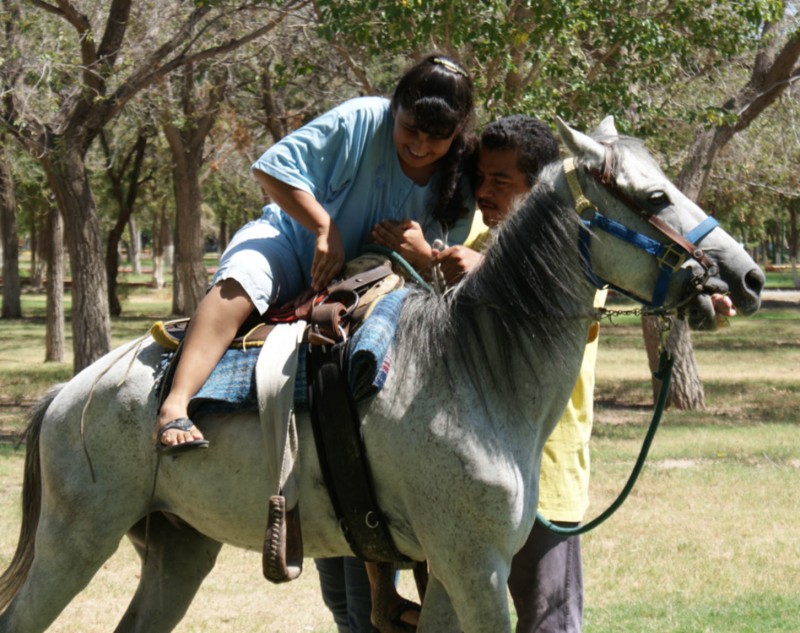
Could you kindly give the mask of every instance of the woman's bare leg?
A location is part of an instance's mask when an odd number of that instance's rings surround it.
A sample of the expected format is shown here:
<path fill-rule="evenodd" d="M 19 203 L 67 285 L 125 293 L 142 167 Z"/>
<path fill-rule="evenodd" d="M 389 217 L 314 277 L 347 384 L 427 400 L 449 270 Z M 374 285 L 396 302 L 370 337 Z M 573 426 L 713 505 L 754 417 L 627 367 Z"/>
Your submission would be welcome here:
<path fill-rule="evenodd" d="M 170 390 L 160 409 L 157 422 L 157 430 L 175 419 L 187 417 L 187 408 L 190 400 L 200 389 L 226 351 L 241 326 L 254 309 L 254 305 L 239 283 L 232 279 L 226 279 L 214 285 L 201 302 L 192 318 L 183 343 L 181 354 Z M 189 432 L 171 428 L 162 435 L 161 442 L 167 447 L 202 438 L 200 431 L 194 425 Z"/>

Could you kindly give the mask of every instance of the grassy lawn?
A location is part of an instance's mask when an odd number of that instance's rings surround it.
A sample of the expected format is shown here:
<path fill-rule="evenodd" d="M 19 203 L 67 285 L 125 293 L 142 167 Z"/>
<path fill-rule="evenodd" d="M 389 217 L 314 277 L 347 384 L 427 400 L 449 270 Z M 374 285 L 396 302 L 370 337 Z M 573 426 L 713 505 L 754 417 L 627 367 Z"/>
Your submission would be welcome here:
<path fill-rule="evenodd" d="M 617 515 L 583 539 L 586 582 L 586 633 L 639 632 L 795 632 L 800 628 L 800 565 L 797 556 L 800 520 L 800 307 L 793 309 L 765 309 L 751 318 L 734 320 L 732 326 L 715 333 L 692 333 L 697 363 L 705 387 L 706 411 L 667 411 L 638 486 Z M 592 516 L 606 506 L 624 484 L 650 419 L 651 391 L 639 323 L 624 322 L 602 329 L 598 373 L 596 422 L 592 443 Z"/>
<path fill-rule="evenodd" d="M 667 411 L 640 481 L 620 512 L 583 539 L 586 594 L 586 633 L 651 632 L 795 632 L 800 630 L 800 564 L 797 554 L 800 529 L 800 306 L 793 308 L 766 308 L 749 319 L 734 319 L 731 326 L 716 333 L 692 334 L 707 404 L 705 411 Z M 639 319 L 621 317 L 601 328 L 594 429 L 590 518 L 604 509 L 624 485 L 650 419 L 652 396 Z M 300 580 L 277 588 L 260 578 L 260 554 L 226 548 L 178 631 L 292 631 L 335 632 L 317 590 L 316 572 L 310 560 Z M 71 377 L 71 353 L 62 364 L 43 364 L 44 304 L 41 295 L 24 295 L 25 320 L 0 321 L 0 568 L 8 563 L 17 539 L 23 450 L 15 449 L 9 435 L 23 427 L 26 409 L 51 384 Z M 136 586 L 139 563 L 125 541 L 82 594 L 68 609 L 51 631 L 108 631 L 114 628 Z M 159 293 L 138 287 L 127 292 L 123 317 L 113 321 L 114 346 L 139 336 L 157 319 L 168 315 L 171 297 L 168 289 Z M 406 593 L 411 581 L 404 576 Z"/>

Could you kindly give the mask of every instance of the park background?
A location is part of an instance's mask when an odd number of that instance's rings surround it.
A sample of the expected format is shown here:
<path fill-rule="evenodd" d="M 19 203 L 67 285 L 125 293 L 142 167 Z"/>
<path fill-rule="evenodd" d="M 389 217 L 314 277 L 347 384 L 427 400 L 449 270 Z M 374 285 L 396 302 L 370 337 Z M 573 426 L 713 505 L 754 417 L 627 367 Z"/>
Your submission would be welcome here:
<path fill-rule="evenodd" d="M 0 44 L 0 229 L 3 267 L 0 324 L 0 568 L 9 561 L 17 537 L 22 451 L 14 442 L 32 402 L 47 389 L 124 341 L 140 336 L 154 319 L 192 313 L 226 240 L 264 204 L 248 166 L 271 143 L 341 100 L 363 94 L 389 94 L 399 73 L 418 55 L 437 49 L 455 56 L 474 74 L 479 98 L 475 129 L 502 113 L 523 112 L 552 123 L 556 115 L 587 131 L 611 113 L 621 131 L 644 139 L 667 173 L 747 248 L 768 273 L 769 298 L 761 312 L 716 334 L 681 335 L 685 373 L 643 479 L 619 516 L 585 540 L 588 631 L 796 631 L 800 626 L 798 523 L 800 320 L 792 289 L 797 289 L 797 213 L 800 208 L 798 106 L 800 35 L 796 2 L 630 1 L 408 1 L 296 0 L 261 2 L 137 0 L 2 2 Z M 626 316 L 602 327 L 593 447 L 592 511 L 602 508 L 621 486 L 643 432 L 652 395 L 640 320 Z M 330 630 L 308 566 L 302 587 L 269 588 L 260 580 L 258 556 L 236 551 L 209 581 L 214 595 L 199 598 L 180 631 Z M 109 575 L 56 625 L 63 631 L 110 631 L 135 587 L 136 564 L 124 541 Z"/>

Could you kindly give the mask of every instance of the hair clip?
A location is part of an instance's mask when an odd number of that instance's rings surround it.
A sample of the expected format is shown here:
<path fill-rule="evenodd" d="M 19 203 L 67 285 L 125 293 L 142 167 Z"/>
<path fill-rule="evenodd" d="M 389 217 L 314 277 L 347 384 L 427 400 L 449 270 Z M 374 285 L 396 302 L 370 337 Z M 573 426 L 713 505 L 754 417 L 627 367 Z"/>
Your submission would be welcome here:
<path fill-rule="evenodd" d="M 444 67 L 451 72 L 461 75 L 466 78 L 470 78 L 468 74 L 462 67 L 450 60 L 446 58 L 436 57 L 432 59 L 433 64 L 438 64 Z"/>

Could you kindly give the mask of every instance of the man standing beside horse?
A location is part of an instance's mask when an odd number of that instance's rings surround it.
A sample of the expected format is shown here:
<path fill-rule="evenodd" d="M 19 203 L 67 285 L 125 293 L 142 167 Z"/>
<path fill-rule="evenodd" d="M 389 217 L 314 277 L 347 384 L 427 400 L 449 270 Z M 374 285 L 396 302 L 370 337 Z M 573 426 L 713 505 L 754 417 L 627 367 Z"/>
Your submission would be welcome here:
<path fill-rule="evenodd" d="M 557 140 L 546 125 L 531 117 L 516 115 L 500 119 L 486 127 L 482 134 L 476 169 L 475 196 L 483 221 L 477 223 L 465 245 L 454 246 L 432 254 L 447 284 L 456 283 L 482 260 L 481 252 L 491 242 L 493 229 L 512 212 L 520 198 L 528 194 L 542 168 L 559 157 Z M 572 633 L 581 631 L 583 607 L 583 580 L 579 537 L 554 534 L 537 522 L 527 542 L 514 558 L 508 583 L 518 617 L 516 633 Z M 593 416 L 594 369 L 597 351 L 598 323 L 591 328 L 579 378 L 569 403 L 558 425 L 545 445 L 540 476 L 539 511 L 555 524 L 570 527 L 580 523 L 588 506 L 589 462 L 589 445 Z M 383 222 L 373 233 L 373 238 L 379 243 L 405 254 L 418 243 L 421 232 L 414 222 L 393 223 Z M 600 306 L 605 301 L 605 290 L 597 294 Z"/>

